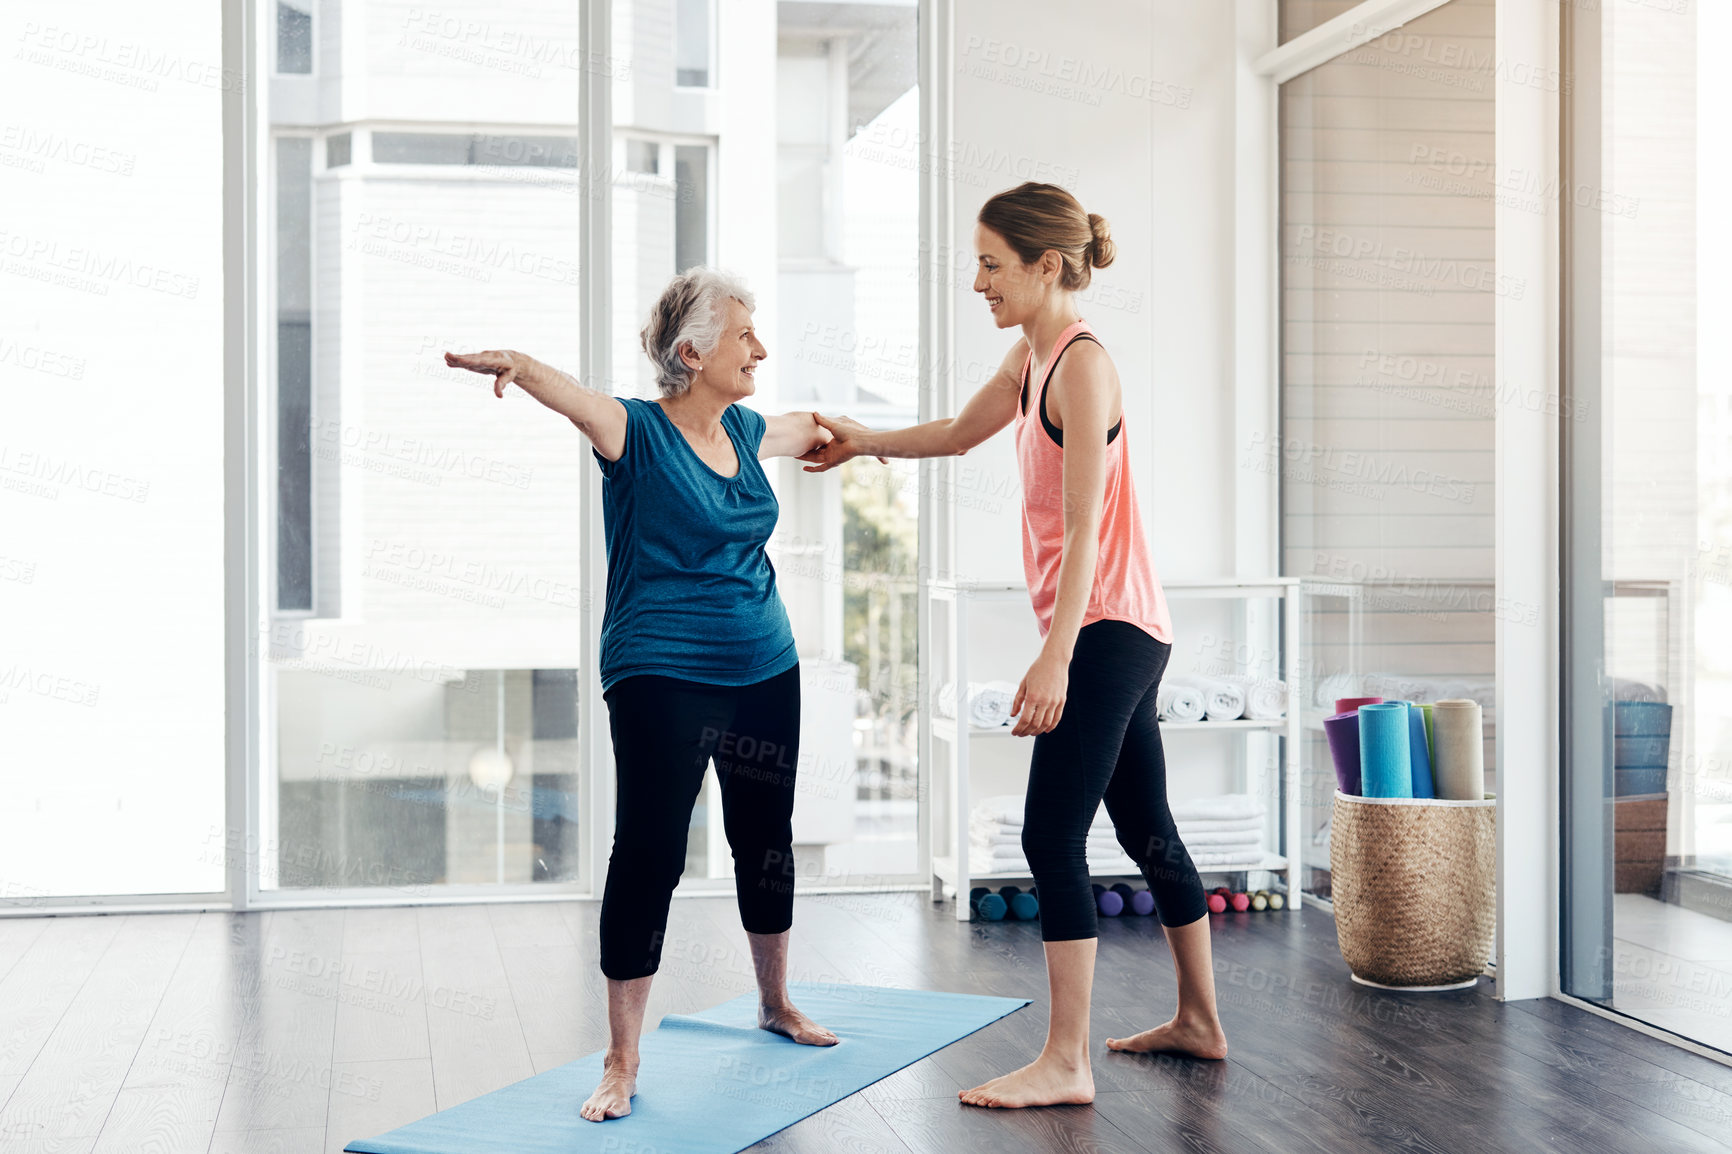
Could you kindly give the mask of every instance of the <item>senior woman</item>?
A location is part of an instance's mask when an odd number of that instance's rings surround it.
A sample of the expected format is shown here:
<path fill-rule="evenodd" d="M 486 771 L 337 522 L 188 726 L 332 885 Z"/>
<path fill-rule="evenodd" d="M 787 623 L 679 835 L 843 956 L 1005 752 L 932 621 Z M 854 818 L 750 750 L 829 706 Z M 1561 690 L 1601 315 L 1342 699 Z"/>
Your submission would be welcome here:
<path fill-rule="evenodd" d="M 599 670 L 609 716 L 618 784 L 614 840 L 600 914 L 600 965 L 607 978 L 610 1037 L 601 1083 L 581 1108 L 583 1118 L 598 1121 L 630 1114 L 646 1000 L 659 961 L 672 893 L 683 871 L 689 819 L 709 761 L 715 759 L 741 917 L 749 938 L 760 994 L 759 1025 L 801 1044 L 832 1045 L 838 1038 L 792 1006 L 785 981 L 794 886 L 791 820 L 799 739 L 800 677 L 793 636 L 765 547 L 778 518 L 778 503 L 759 460 L 804 454 L 831 439 L 808 411 L 767 417 L 738 403 L 755 392 L 754 372 L 767 355 L 752 326 L 753 296 L 738 279 L 701 266 L 676 277 L 661 294 L 641 335 L 662 395 L 654 400 L 620 399 L 597 392 L 519 352 L 446 353 L 446 364 L 494 376 L 497 396 L 512 382 L 573 423 L 589 440 L 601 471 L 608 571 Z"/>

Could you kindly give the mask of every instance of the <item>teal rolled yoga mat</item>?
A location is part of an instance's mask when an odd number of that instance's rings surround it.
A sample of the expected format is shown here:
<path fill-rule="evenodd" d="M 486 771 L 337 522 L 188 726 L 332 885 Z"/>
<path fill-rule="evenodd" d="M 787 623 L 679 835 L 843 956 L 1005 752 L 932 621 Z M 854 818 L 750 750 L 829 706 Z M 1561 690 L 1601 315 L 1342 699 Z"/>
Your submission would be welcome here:
<path fill-rule="evenodd" d="M 1404 702 L 1385 702 L 1359 706 L 1358 713 L 1360 731 L 1361 781 L 1363 796 L 1369 798 L 1409 798 L 1413 797 L 1412 744 L 1408 704 Z"/>
<path fill-rule="evenodd" d="M 1433 706 L 1435 763 L 1434 778 L 1439 799 L 1461 801 L 1483 801 L 1485 794 L 1483 761 L 1484 757 L 1482 709 L 1477 702 L 1467 699 L 1450 699 L 1437 702 Z"/>
<path fill-rule="evenodd" d="M 1410 762 L 1412 779 L 1411 796 L 1416 799 L 1431 799 L 1435 797 L 1425 714 L 1417 703 L 1408 702 L 1408 713 L 1410 740 Z"/>

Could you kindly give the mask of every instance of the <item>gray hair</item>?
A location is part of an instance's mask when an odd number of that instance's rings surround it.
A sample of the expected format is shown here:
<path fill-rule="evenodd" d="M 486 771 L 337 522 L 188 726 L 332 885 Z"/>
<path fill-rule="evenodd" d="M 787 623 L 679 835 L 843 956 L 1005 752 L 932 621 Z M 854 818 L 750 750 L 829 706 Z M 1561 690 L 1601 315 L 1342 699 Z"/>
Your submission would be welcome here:
<path fill-rule="evenodd" d="M 750 311 L 755 309 L 755 298 L 738 277 L 707 266 L 696 266 L 675 277 L 661 293 L 640 336 L 643 348 L 655 368 L 658 387 L 665 398 L 681 397 L 690 388 L 693 372 L 681 359 L 680 348 L 688 343 L 699 356 L 709 355 L 720 344 L 727 315 L 727 300 L 738 300 Z"/>

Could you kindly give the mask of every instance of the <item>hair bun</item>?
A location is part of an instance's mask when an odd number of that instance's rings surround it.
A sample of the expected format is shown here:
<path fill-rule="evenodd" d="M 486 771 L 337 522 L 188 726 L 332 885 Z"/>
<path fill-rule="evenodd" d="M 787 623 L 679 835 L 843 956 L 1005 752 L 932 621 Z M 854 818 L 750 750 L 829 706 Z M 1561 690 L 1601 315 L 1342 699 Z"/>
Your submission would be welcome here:
<path fill-rule="evenodd" d="M 1105 268 L 1111 265 L 1116 255 L 1116 246 L 1111 237 L 1109 224 L 1103 216 L 1090 212 L 1088 220 L 1092 235 L 1090 247 L 1090 264 L 1096 268 Z"/>

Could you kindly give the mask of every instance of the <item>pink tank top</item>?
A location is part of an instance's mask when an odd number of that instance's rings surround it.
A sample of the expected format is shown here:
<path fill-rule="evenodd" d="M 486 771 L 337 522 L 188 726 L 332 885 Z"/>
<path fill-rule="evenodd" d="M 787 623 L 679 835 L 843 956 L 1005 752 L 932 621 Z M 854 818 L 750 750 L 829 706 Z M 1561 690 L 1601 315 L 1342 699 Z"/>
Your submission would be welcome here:
<path fill-rule="evenodd" d="M 1064 536 L 1062 431 L 1051 424 L 1046 407 L 1046 386 L 1064 351 L 1077 339 L 1096 340 L 1087 322 L 1078 320 L 1060 333 L 1038 383 L 1031 387 L 1032 349 L 1024 365 L 1022 395 L 1014 425 L 1015 446 L 1023 492 L 1023 558 L 1028 587 L 1043 639 L 1050 630 L 1055 607 Z M 1121 419 L 1109 433 L 1098 557 L 1083 625 L 1102 620 L 1122 620 L 1138 626 L 1160 641 L 1171 644 L 1172 632 L 1168 606 L 1150 555 L 1127 458 L 1127 432 Z"/>

